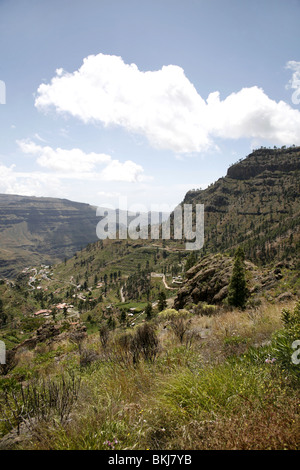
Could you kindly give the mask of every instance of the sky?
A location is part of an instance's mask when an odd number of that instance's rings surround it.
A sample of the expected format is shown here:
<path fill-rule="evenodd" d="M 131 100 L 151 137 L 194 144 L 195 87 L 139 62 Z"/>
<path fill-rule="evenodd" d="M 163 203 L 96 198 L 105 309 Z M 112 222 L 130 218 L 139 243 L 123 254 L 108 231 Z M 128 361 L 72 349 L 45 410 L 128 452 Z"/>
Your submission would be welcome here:
<path fill-rule="evenodd" d="M 300 0 L 50 0 L 0 0 L 0 193 L 64 198 L 97 206 L 127 207 L 132 210 L 139 204 L 149 209 L 171 210 L 181 201 L 188 190 L 204 188 L 226 174 L 227 167 L 260 146 L 300 145 Z"/>

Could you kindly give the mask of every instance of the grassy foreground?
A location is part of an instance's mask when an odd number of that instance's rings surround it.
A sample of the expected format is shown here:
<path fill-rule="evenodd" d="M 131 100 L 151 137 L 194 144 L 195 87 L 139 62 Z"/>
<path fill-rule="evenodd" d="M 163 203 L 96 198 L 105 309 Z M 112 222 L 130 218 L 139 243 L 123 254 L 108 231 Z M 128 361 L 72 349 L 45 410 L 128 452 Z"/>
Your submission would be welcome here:
<path fill-rule="evenodd" d="M 136 449 L 166 450 L 179 449 L 299 449 L 299 365 L 291 363 L 292 341 L 298 337 L 300 309 L 293 303 L 283 310 L 282 305 L 266 304 L 255 310 L 231 311 L 220 310 L 211 315 L 194 315 L 186 311 L 176 313 L 170 309 L 134 330 L 110 330 L 107 342 L 96 333 L 89 334 L 80 344 L 68 339 L 48 345 L 42 344 L 33 351 L 22 351 L 17 367 L 1 379 L 1 431 L 4 443 L 13 428 L 19 437 L 14 440 L 13 447 L 24 449 L 62 449 L 67 450 Z M 148 336 L 137 335 L 137 330 L 148 327 Z"/>

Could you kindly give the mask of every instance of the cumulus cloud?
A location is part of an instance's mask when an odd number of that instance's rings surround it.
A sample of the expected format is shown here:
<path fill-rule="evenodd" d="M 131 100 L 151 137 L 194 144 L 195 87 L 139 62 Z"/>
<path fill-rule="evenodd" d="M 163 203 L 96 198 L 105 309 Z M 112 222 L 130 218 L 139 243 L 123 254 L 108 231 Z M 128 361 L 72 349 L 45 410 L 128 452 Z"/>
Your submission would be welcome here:
<path fill-rule="evenodd" d="M 107 181 L 125 181 L 132 182 L 136 181 L 139 177 L 143 170 L 141 166 L 131 161 L 126 161 L 123 163 L 121 163 L 117 160 L 113 160 L 102 170 L 101 175 L 101 179 Z"/>
<path fill-rule="evenodd" d="M 291 88 L 295 90 L 293 94 L 292 95 L 292 101 L 295 105 L 300 104 L 300 62 L 294 61 L 288 61 L 285 67 L 294 71 L 292 75 L 292 77 L 289 82 L 287 88 Z"/>
<path fill-rule="evenodd" d="M 49 84 L 41 84 L 38 89 L 35 105 L 39 110 L 46 111 L 52 107 L 59 113 L 67 113 L 80 119 L 85 123 L 100 122 L 105 126 L 111 125 L 120 126 L 131 132 L 140 134 L 146 137 L 152 146 L 162 149 L 169 149 L 179 154 L 203 151 L 215 146 L 214 138 L 221 137 L 236 139 L 242 137 L 269 140 L 277 144 L 300 144 L 300 112 L 281 101 L 276 102 L 268 97 L 261 88 L 256 87 L 244 88 L 236 93 L 232 93 L 222 101 L 218 92 L 211 93 L 207 100 L 203 99 L 185 75 L 181 67 L 173 65 L 164 66 L 160 71 L 140 71 L 135 64 L 125 64 L 121 57 L 99 54 L 86 57 L 81 67 L 71 74 L 59 68 Z"/>
<path fill-rule="evenodd" d="M 42 172 L 18 172 L 15 165 L 7 166 L 0 164 L 0 193 L 9 194 L 20 194 L 26 196 L 49 196 L 50 193 L 54 197 L 64 197 L 64 192 L 59 180 L 55 177 Z"/>
<path fill-rule="evenodd" d="M 80 149 L 76 148 L 70 150 L 58 148 L 54 149 L 49 146 L 40 146 L 31 141 L 22 140 L 17 142 L 19 146 L 24 153 L 37 156 L 37 163 L 42 167 L 56 171 L 66 171 L 78 173 L 87 172 L 94 170 L 97 164 L 107 163 L 111 161 L 111 157 L 105 154 L 85 153 Z"/>
<path fill-rule="evenodd" d="M 136 182 L 143 178 L 143 168 L 139 165 L 129 160 L 123 163 L 116 160 L 112 160 L 111 156 L 106 154 L 88 153 L 83 152 L 81 149 L 75 148 L 69 150 L 58 148 L 54 149 L 48 146 L 40 146 L 29 140 L 22 140 L 17 142 L 22 152 L 36 157 L 36 161 L 38 165 L 46 169 L 57 172 L 60 178 L 66 178 L 93 179 L 98 179 L 106 181 L 117 181 Z M 99 166 L 104 167 L 99 170 Z"/>
<path fill-rule="evenodd" d="M 241 138 L 245 138 L 266 139 L 275 143 L 286 144 L 300 143 L 300 115 L 299 111 L 292 109 L 289 105 L 282 101 L 278 102 L 271 100 L 259 87 L 253 87 L 249 88 L 243 88 L 240 92 L 230 94 L 225 100 L 221 101 L 218 92 L 210 94 L 207 100 L 208 105 L 207 110 L 207 120 L 212 133 L 223 138 L 228 137 L 236 139 Z"/>

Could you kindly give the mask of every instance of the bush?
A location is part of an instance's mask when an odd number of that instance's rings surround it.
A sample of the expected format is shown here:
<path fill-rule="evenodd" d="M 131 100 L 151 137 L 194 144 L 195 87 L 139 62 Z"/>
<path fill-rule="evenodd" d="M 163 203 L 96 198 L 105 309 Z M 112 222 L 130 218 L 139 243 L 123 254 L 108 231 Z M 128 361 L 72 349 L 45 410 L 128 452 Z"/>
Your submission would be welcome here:
<path fill-rule="evenodd" d="M 14 350 L 7 350 L 6 353 L 6 360 L 5 364 L 0 364 L 0 375 L 7 375 L 10 371 L 14 369 L 17 364 L 16 354 Z"/>
<path fill-rule="evenodd" d="M 162 320 L 172 320 L 176 318 L 186 318 L 192 315 L 191 314 L 188 310 L 183 309 L 178 311 L 174 309 L 169 308 L 164 310 L 159 313 L 158 318 Z"/>
<path fill-rule="evenodd" d="M 283 324 L 284 328 L 276 333 L 273 337 L 271 346 L 272 348 L 273 354 L 279 364 L 294 374 L 300 377 L 300 365 L 293 363 L 292 358 L 293 353 L 295 352 L 292 346 L 293 342 L 300 339 L 300 302 L 298 302 L 295 307 L 293 311 L 287 309 L 283 309 L 281 317 Z"/>
<path fill-rule="evenodd" d="M 237 355 L 243 353 L 247 347 L 248 340 L 246 338 L 238 336 L 233 336 L 229 337 L 224 338 L 224 344 L 225 352 L 230 355 Z"/>
<path fill-rule="evenodd" d="M 105 350 L 108 342 L 109 338 L 110 331 L 107 325 L 106 324 L 102 324 L 99 328 L 99 335 L 101 344 L 103 349 Z"/>
<path fill-rule="evenodd" d="M 99 359 L 99 357 L 95 351 L 88 349 L 84 349 L 81 351 L 80 358 L 80 367 L 86 367 L 91 365 L 91 364 Z"/>
<path fill-rule="evenodd" d="M 205 302 L 199 302 L 194 308 L 194 312 L 196 315 L 205 316 L 209 316 L 214 315 L 217 313 L 218 309 L 216 305 L 208 304 Z"/>
<path fill-rule="evenodd" d="M 81 354 L 82 348 L 83 343 L 86 337 L 86 333 L 84 329 L 80 329 L 78 328 L 70 333 L 69 337 L 71 342 L 77 345 L 79 353 L 80 354 Z"/>
<path fill-rule="evenodd" d="M 182 317 L 175 317 L 170 321 L 170 325 L 174 333 L 180 341 L 180 343 L 183 343 L 183 340 L 187 331 L 188 331 L 191 321 L 186 319 Z"/>
<path fill-rule="evenodd" d="M 155 359 L 158 352 L 158 341 L 155 328 L 154 326 L 148 323 L 145 323 L 137 328 L 132 338 L 130 347 L 133 357 L 133 363 L 137 363 L 139 360 L 141 354 L 146 361 L 154 362 Z"/>
<path fill-rule="evenodd" d="M 80 378 L 77 378 L 71 374 L 67 379 L 64 375 L 57 381 L 51 380 L 39 382 L 35 381 L 26 385 L 3 392 L 0 397 L 0 412 L 2 416 L 2 420 L 9 431 L 16 426 L 19 433 L 21 423 L 25 423 L 28 427 L 32 423 L 49 422 L 50 418 L 58 417 L 61 424 L 65 423 L 68 419 L 74 404 L 78 397 L 80 386 Z"/>

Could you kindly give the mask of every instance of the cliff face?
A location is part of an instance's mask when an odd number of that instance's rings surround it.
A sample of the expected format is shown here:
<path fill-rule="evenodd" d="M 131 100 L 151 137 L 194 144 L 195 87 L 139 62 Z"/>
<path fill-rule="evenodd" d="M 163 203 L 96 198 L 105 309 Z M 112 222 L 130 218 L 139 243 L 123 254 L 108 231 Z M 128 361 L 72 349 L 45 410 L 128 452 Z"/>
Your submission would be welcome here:
<path fill-rule="evenodd" d="M 96 231 L 96 226 L 100 219 L 96 215 L 96 208 L 87 204 L 83 204 L 60 199 L 28 197 L 9 195 L 0 195 L 0 274 L 7 277 L 11 277 L 24 267 L 39 263 L 52 264 L 72 255 L 79 249 L 89 243 L 97 240 Z"/>
<path fill-rule="evenodd" d="M 279 172 L 284 173 L 298 171 L 300 170 L 300 157 L 299 159 L 300 151 L 298 146 L 294 148 L 284 149 L 260 149 L 255 151 L 244 160 L 231 166 L 227 172 L 227 177 L 242 180 L 247 180 L 263 173 L 271 173 Z"/>

